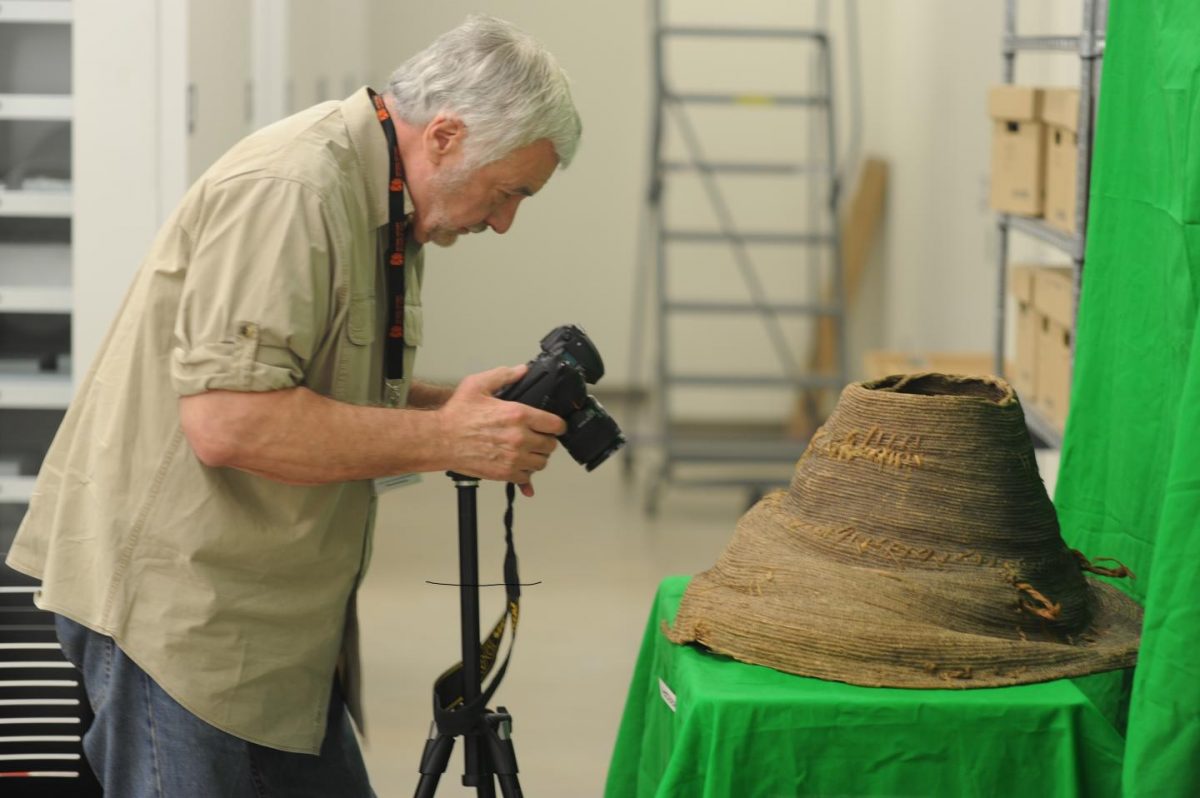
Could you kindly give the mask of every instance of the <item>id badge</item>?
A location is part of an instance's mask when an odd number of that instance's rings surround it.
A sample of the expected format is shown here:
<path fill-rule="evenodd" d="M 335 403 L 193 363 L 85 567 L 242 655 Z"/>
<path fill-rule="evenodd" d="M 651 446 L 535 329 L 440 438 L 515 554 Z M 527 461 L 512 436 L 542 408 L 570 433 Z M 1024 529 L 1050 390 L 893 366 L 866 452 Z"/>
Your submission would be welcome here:
<path fill-rule="evenodd" d="M 373 480 L 375 493 L 378 496 L 393 490 L 407 486 L 416 484 L 422 482 L 422 475 L 419 473 L 409 473 L 384 477 Z"/>

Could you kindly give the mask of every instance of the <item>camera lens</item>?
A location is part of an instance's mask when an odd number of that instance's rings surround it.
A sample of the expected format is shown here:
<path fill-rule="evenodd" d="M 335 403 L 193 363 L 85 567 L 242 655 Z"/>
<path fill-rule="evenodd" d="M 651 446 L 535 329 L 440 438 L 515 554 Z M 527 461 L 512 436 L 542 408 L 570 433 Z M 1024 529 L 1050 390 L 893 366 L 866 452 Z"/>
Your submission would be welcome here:
<path fill-rule="evenodd" d="M 566 417 L 568 429 L 560 438 L 567 450 L 576 461 L 584 465 L 587 471 L 593 470 L 624 445 L 626 439 L 616 422 L 593 397 L 589 396 L 583 408 Z"/>

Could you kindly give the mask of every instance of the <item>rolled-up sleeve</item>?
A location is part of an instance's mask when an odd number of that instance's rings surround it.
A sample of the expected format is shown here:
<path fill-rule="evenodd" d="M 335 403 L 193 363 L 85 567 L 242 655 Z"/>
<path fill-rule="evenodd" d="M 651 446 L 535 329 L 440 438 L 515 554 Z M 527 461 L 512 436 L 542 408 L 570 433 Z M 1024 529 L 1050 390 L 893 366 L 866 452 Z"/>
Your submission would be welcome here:
<path fill-rule="evenodd" d="M 334 233 L 326 222 L 318 194 L 300 182 L 274 177 L 239 177 L 208 188 L 203 211 L 192 234 L 192 246 L 177 314 L 170 368 L 172 383 L 178 395 L 187 396 L 210 390 L 267 391 L 304 385 L 306 368 L 330 323 Z"/>

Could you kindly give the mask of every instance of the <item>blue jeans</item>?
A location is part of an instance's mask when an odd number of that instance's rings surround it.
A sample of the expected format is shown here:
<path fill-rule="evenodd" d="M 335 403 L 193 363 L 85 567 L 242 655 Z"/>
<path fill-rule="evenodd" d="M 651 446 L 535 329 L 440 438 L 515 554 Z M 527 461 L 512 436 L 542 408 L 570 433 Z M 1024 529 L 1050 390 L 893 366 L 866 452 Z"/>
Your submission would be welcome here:
<path fill-rule="evenodd" d="M 358 744 L 336 684 L 331 700 L 325 737 L 318 756 L 280 751 L 245 741 L 222 731 L 196 717 L 171 698 L 115 644 L 113 640 L 61 616 L 56 616 L 57 634 L 67 659 L 79 668 L 95 718 L 83 739 L 84 751 L 106 794 L 118 798 L 330 798 L 374 798 Z"/>

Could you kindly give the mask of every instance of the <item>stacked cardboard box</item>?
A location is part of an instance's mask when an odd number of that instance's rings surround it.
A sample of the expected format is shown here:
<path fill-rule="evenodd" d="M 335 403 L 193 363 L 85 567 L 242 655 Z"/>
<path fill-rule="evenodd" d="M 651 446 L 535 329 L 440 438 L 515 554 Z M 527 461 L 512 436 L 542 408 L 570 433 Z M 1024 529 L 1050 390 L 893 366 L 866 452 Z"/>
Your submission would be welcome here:
<path fill-rule="evenodd" d="M 1033 305 L 1035 266 L 1015 266 L 1010 269 L 1010 291 L 1016 301 L 1017 308 L 1015 317 L 1016 347 L 1014 367 L 1007 372 L 1011 375 L 1011 381 L 1019 396 L 1026 402 L 1033 402 L 1036 394 L 1036 343 L 1040 325 L 1040 318 Z"/>
<path fill-rule="evenodd" d="M 1017 215 L 1046 218 L 1047 222 L 1067 232 L 1075 231 L 1075 182 L 1077 171 L 1077 126 L 1079 110 L 1079 92 L 1075 89 L 1043 88 L 1026 86 L 1002 85 L 991 88 L 988 98 L 988 112 L 993 121 L 990 204 L 994 210 Z"/>
<path fill-rule="evenodd" d="M 1074 332 L 1074 287 L 1071 268 L 1042 268 L 1035 274 L 1034 291 L 1034 307 L 1040 315 L 1040 329 L 1036 345 L 1037 370 L 1035 387 L 1036 405 L 1045 417 L 1062 428 L 1066 423 L 1070 389 L 1072 340 Z"/>
<path fill-rule="evenodd" d="M 993 122 L 990 200 L 991 208 L 1002 212 L 1035 217 L 1043 214 L 1045 187 L 1046 130 L 1042 120 L 1043 92 L 1040 88 L 1005 85 L 993 87 L 989 92 L 988 110 Z"/>
<path fill-rule="evenodd" d="M 1017 304 L 1016 330 L 1017 334 L 1016 359 L 1012 371 L 1013 383 L 1024 406 L 1036 408 L 1040 415 L 1061 429 L 1065 426 L 1068 410 L 1071 373 L 1071 355 L 1074 320 L 1074 296 L 1073 269 L 1069 267 L 1019 265 L 1011 268 L 1010 290 Z"/>
<path fill-rule="evenodd" d="M 1079 91 L 1075 89 L 1046 89 L 1044 95 L 1043 116 L 1047 130 L 1045 217 L 1048 224 L 1069 233 L 1076 233 L 1076 187 L 1078 144 Z"/>

